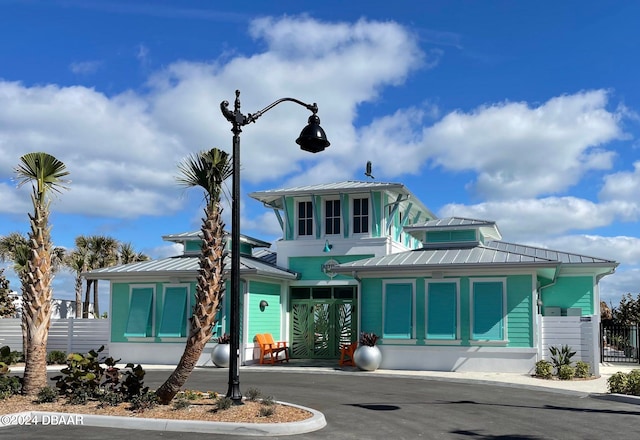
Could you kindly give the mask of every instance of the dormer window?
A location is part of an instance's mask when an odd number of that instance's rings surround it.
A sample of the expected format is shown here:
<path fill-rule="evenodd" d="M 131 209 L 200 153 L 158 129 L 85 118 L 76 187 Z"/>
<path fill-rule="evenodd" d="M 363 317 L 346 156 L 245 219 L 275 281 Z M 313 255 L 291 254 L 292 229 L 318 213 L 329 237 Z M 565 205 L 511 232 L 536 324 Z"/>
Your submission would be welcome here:
<path fill-rule="evenodd" d="M 354 198 L 353 201 L 353 233 L 358 234 L 363 234 L 369 232 L 369 207 L 368 198 Z"/>
<path fill-rule="evenodd" d="M 340 203 L 340 200 L 325 200 L 325 235 L 335 235 L 340 234 L 341 228 Z"/>
<path fill-rule="evenodd" d="M 312 201 L 299 201 L 298 204 L 298 217 L 297 221 L 298 227 L 298 236 L 309 236 L 313 235 L 313 216 Z"/>

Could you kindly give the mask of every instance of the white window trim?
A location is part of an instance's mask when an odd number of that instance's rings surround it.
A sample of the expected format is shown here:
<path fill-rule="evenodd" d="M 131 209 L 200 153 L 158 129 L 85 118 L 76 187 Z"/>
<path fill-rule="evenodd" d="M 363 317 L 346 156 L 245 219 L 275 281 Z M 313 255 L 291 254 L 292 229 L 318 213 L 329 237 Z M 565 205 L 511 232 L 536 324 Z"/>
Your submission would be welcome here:
<path fill-rule="evenodd" d="M 469 312 L 470 316 L 469 323 L 470 321 L 469 334 L 470 342 L 479 345 L 498 345 L 500 346 L 505 345 L 509 342 L 507 333 L 508 327 L 507 298 L 507 287 L 506 278 L 502 277 L 498 278 L 469 278 Z M 473 339 L 474 318 L 473 314 L 474 306 L 474 283 L 482 283 L 485 282 L 502 282 L 503 318 L 503 340 L 493 340 Z"/>
<path fill-rule="evenodd" d="M 351 222 L 350 235 L 353 237 L 372 236 L 372 210 L 373 208 L 372 203 L 371 196 L 367 194 L 363 194 L 361 195 L 351 195 L 349 199 L 350 207 L 350 218 Z M 358 233 L 354 232 L 355 228 L 355 211 L 353 207 L 354 201 L 357 199 L 366 199 L 368 207 L 367 224 L 368 232 L 360 232 Z"/>
<path fill-rule="evenodd" d="M 323 230 L 322 232 L 324 236 L 331 237 L 338 237 L 343 235 L 344 227 L 344 221 L 342 215 L 342 200 L 338 197 L 330 197 L 322 200 L 322 226 Z M 338 215 L 340 223 L 340 231 L 337 233 L 333 233 L 331 234 L 327 233 L 326 228 L 327 213 L 326 212 L 326 202 L 330 201 L 332 202 L 337 201 L 340 205 L 338 211 Z M 335 211 L 333 218 L 335 218 Z"/>
<path fill-rule="evenodd" d="M 189 331 L 189 322 L 191 306 L 191 285 L 188 283 L 174 283 L 170 284 L 163 284 L 162 301 L 162 306 L 164 311 L 167 288 L 186 288 L 187 298 L 185 313 L 185 334 L 188 335 Z M 166 340 L 171 341 L 175 341 L 186 340 L 187 336 L 174 337 L 162 336 L 163 337 L 158 336 L 162 341 Z"/>
<path fill-rule="evenodd" d="M 408 342 L 403 342 L 408 344 L 416 340 L 416 279 L 394 279 L 392 280 L 383 280 L 382 314 L 382 336 L 384 335 L 386 311 L 385 309 L 386 303 L 387 285 L 394 284 L 411 284 L 412 288 L 412 297 L 411 338 L 409 339 L 382 338 L 382 340 L 393 341 L 394 344 L 403 343 L 402 341 L 406 341 Z"/>
<path fill-rule="evenodd" d="M 425 329 L 424 340 L 430 344 L 461 344 L 461 317 L 460 294 L 460 278 L 452 278 L 450 279 L 440 279 L 436 280 L 432 279 L 425 279 Z M 456 285 L 456 338 L 451 340 L 447 339 L 432 339 L 428 338 L 428 323 L 429 301 L 429 284 L 446 283 L 450 284 L 453 283 Z"/>
<path fill-rule="evenodd" d="M 155 310 L 157 303 L 157 288 L 156 284 L 129 284 L 129 295 L 128 300 L 129 314 L 133 295 L 133 289 L 142 289 L 151 288 L 153 293 L 152 293 L 151 316 L 151 320 L 152 324 L 151 329 L 151 336 L 141 337 L 124 337 L 129 341 L 133 342 L 140 341 L 147 341 L 155 339 L 156 330 L 156 315 Z M 127 324 L 128 322 L 128 314 L 127 316 Z M 126 331 L 126 324 L 125 326 L 125 333 Z"/>
<path fill-rule="evenodd" d="M 294 214 L 295 222 L 295 233 L 297 239 L 316 239 L 316 221 L 315 216 L 313 210 L 313 201 L 309 198 L 300 198 L 294 200 L 295 208 L 295 216 Z M 299 229 L 299 219 L 300 221 L 299 212 L 299 203 L 303 203 L 311 203 L 311 219 L 312 221 L 310 233 L 309 235 L 301 235 Z"/>

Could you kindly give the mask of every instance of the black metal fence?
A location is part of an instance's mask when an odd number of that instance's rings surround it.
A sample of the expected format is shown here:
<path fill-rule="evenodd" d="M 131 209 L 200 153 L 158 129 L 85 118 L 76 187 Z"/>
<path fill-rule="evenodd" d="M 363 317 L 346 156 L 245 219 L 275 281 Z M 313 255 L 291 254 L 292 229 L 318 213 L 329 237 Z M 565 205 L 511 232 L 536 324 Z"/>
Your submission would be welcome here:
<path fill-rule="evenodd" d="M 639 354 L 640 350 L 638 330 L 638 325 L 631 325 L 625 326 L 601 324 L 600 329 L 601 351 L 601 362 L 630 363 L 640 363 Z"/>

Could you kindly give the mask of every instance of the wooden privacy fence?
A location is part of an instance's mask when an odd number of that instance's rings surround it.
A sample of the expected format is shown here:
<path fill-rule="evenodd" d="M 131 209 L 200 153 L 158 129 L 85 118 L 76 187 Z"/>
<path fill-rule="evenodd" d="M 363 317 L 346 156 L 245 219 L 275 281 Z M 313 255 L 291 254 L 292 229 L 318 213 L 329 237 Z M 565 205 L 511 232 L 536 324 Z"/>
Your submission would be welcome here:
<path fill-rule="evenodd" d="M 576 354 L 571 360 L 573 362 L 581 360 L 589 363 L 592 367 L 594 374 L 599 374 L 600 351 L 599 336 L 599 323 L 596 316 L 540 316 L 541 322 L 541 339 L 540 348 L 542 352 L 542 359 L 547 360 L 551 359 L 549 347 L 553 346 L 560 347 L 567 344 Z"/>
<path fill-rule="evenodd" d="M 101 354 L 108 356 L 109 340 L 109 320 L 103 319 L 70 319 L 61 319 L 51 320 L 47 347 L 47 351 L 59 350 L 68 353 L 74 352 L 85 353 L 93 349 L 97 349 L 104 345 L 105 349 Z M 0 319 L 0 346 L 10 346 L 12 351 L 23 351 L 22 340 L 21 319 Z"/>

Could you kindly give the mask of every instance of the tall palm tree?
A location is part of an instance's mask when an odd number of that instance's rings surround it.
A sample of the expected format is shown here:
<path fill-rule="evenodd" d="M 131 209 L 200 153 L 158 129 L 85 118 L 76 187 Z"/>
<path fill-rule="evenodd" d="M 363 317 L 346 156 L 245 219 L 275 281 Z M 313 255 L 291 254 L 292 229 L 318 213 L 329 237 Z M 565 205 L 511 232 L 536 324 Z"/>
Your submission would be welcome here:
<path fill-rule="evenodd" d="M 170 376 L 156 392 L 161 403 L 168 404 L 188 379 L 206 344 L 212 336 L 216 315 L 221 305 L 224 294 L 224 259 L 225 243 L 224 224 L 221 217 L 222 209 L 220 202 L 224 181 L 232 175 L 232 164 L 228 153 L 216 148 L 188 156 L 178 167 L 180 174 L 177 182 L 186 187 L 201 187 L 204 191 L 205 206 L 201 229 L 203 238 L 200 257 L 196 289 L 196 298 L 185 349 L 177 366 Z"/>
<path fill-rule="evenodd" d="M 25 366 L 22 389 L 25 395 L 35 395 L 39 390 L 47 385 L 46 362 L 46 347 L 51 316 L 52 284 L 52 247 L 49 222 L 50 192 L 61 192 L 66 182 L 63 178 L 69 174 L 64 163 L 44 152 L 27 153 L 20 158 L 21 162 L 15 169 L 18 181 L 18 187 L 28 183 L 32 185 L 32 201 L 34 210 L 33 214 L 29 214 L 30 221 L 29 244 L 30 251 L 25 285 L 23 291 L 23 321 L 26 332 L 27 349 L 25 353 Z"/>
<path fill-rule="evenodd" d="M 65 265 L 75 274 L 75 317 L 79 318 L 83 315 L 82 292 L 82 288 L 83 282 L 81 274 L 87 271 L 87 256 L 88 250 L 85 245 L 86 241 L 84 236 L 78 236 L 75 240 L 76 248 L 67 254 L 65 261 Z"/>
<path fill-rule="evenodd" d="M 90 260 L 91 262 L 90 269 L 104 268 L 116 265 L 118 261 L 118 249 L 119 243 L 117 239 L 107 236 L 99 235 L 89 237 Z M 93 312 L 96 317 L 100 316 L 99 307 L 98 280 L 93 280 L 93 303 L 94 307 Z"/>

